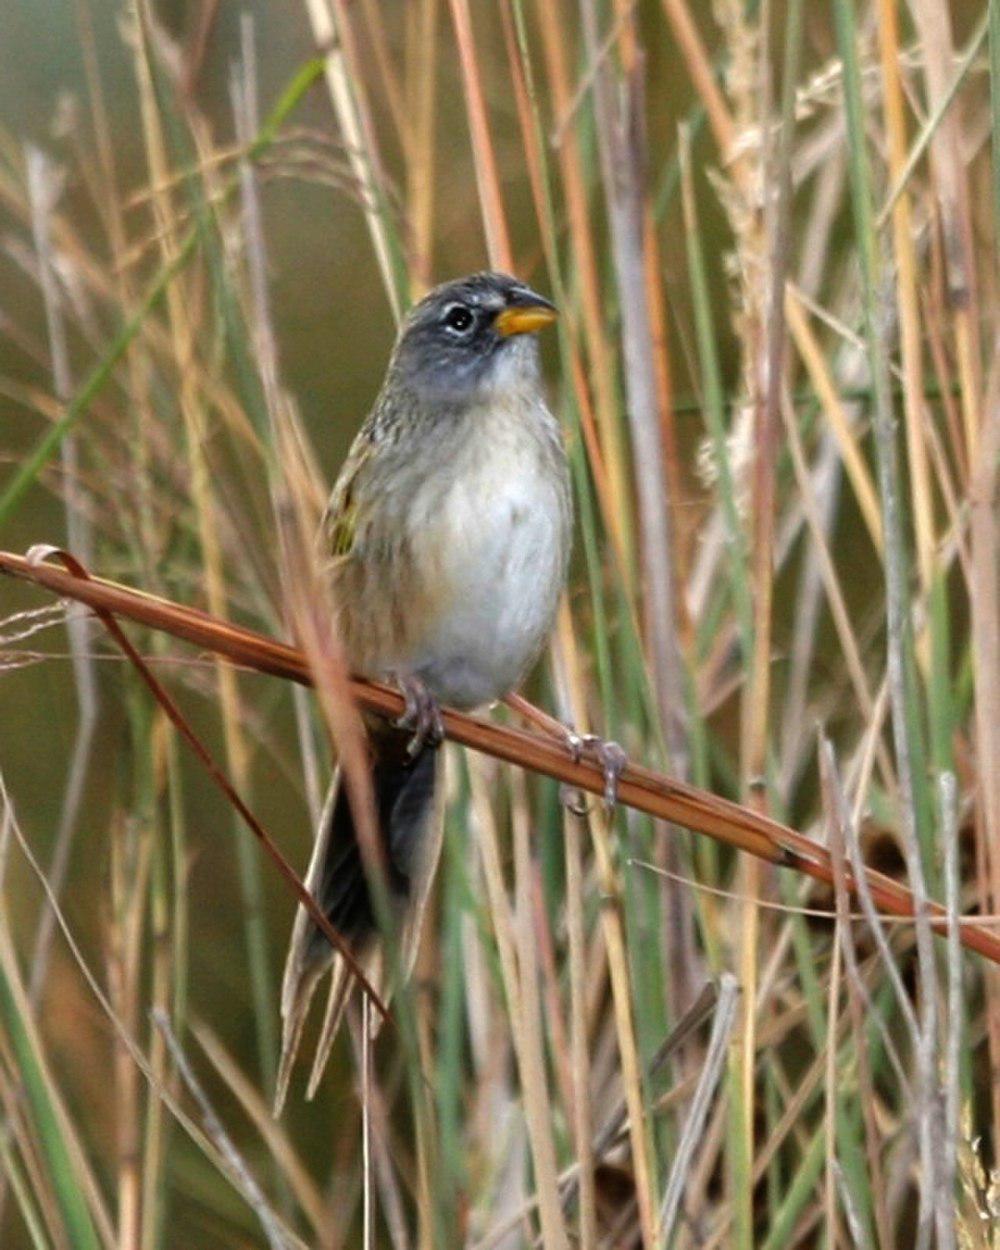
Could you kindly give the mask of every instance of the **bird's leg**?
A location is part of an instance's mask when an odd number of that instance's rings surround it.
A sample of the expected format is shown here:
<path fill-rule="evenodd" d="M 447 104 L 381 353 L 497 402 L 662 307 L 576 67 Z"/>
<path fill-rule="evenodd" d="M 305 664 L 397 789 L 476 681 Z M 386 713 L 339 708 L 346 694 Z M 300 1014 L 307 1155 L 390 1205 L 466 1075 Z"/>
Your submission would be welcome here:
<path fill-rule="evenodd" d="M 619 744 L 592 734 L 580 735 L 570 726 L 538 708 L 516 693 L 506 695 L 504 702 L 514 711 L 549 735 L 564 742 L 576 764 L 580 761 L 585 750 L 591 750 L 602 769 L 604 777 L 604 802 L 610 811 L 617 803 L 618 782 L 628 763 L 628 756 Z M 576 788 L 563 785 L 560 789 L 562 803 L 579 816 L 586 812 Z"/>
<path fill-rule="evenodd" d="M 566 730 L 566 743 L 574 762 L 580 762 L 585 750 L 592 751 L 602 769 L 604 781 L 604 804 L 609 811 L 613 810 L 617 802 L 619 780 L 628 763 L 628 756 L 622 747 L 616 742 L 604 739 L 594 734 L 579 735 L 569 726 Z"/>
<path fill-rule="evenodd" d="M 426 746 L 437 747 L 444 739 L 444 730 L 439 703 L 423 681 L 417 676 L 392 674 L 390 679 L 404 697 L 404 708 L 402 714 L 393 722 L 395 727 L 414 732 L 407 746 L 407 752 L 412 759 Z"/>

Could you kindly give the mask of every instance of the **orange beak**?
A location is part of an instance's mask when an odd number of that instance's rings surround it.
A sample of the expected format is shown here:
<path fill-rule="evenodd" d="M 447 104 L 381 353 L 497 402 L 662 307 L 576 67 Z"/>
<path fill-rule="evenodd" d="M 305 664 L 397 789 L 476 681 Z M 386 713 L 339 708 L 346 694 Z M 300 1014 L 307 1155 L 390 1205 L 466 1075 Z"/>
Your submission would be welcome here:
<path fill-rule="evenodd" d="M 557 319 L 558 314 L 554 306 L 543 304 L 531 304 L 507 308 L 496 317 L 494 324 L 497 332 L 504 337 L 520 334 L 535 332 L 551 324 Z"/>

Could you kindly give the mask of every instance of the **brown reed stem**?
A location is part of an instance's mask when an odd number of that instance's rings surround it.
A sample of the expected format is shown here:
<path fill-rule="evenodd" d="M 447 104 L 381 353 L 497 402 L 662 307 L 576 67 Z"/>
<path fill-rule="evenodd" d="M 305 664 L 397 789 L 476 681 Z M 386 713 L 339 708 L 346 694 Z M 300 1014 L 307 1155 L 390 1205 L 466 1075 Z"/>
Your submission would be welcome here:
<path fill-rule="evenodd" d="M 38 585 L 58 595 L 85 603 L 96 611 L 121 616 L 206 648 L 248 668 L 306 685 L 314 684 L 305 655 L 297 648 L 254 631 L 213 618 L 207 613 L 100 578 L 77 574 L 27 556 L 0 551 L 0 572 Z M 832 862 L 827 848 L 785 825 L 747 807 L 631 762 L 619 780 L 618 801 L 623 805 L 672 822 L 767 861 L 793 869 L 829 886 L 835 881 Z M 600 764 L 586 754 L 578 760 L 555 738 L 489 722 L 446 707 L 441 713 L 446 738 L 600 797 L 606 784 Z M 404 697 L 391 686 L 355 677 L 347 685 L 359 708 L 386 717 L 398 717 L 403 711 Z M 883 910 L 903 918 L 914 916 L 914 897 L 906 887 L 876 870 L 866 869 L 865 878 L 874 901 Z M 1000 938 L 978 924 L 961 924 L 962 944 L 1000 965 Z M 944 906 L 932 901 L 927 908 L 933 929 L 945 934 L 949 917 Z M 852 874 L 846 883 L 853 896 L 857 894 L 857 881 Z"/>

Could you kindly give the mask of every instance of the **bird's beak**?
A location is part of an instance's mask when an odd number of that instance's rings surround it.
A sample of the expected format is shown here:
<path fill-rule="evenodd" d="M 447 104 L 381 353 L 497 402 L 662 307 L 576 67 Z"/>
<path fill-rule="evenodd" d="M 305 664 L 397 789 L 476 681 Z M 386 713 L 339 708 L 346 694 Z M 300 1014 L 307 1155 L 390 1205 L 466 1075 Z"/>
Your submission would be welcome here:
<path fill-rule="evenodd" d="M 496 330 L 502 337 L 535 332 L 553 323 L 558 315 L 556 308 L 539 296 L 535 296 L 531 301 L 510 307 L 502 311 L 496 318 L 494 324 Z"/>

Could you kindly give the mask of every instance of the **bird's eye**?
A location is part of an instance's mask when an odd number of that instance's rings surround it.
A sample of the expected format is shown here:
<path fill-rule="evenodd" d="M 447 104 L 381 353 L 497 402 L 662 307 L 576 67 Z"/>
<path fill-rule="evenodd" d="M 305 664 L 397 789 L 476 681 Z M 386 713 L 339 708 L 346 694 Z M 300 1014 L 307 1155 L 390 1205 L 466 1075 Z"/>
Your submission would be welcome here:
<path fill-rule="evenodd" d="M 447 311 L 444 317 L 444 325 L 450 330 L 459 334 L 465 333 L 473 324 L 474 318 L 469 308 L 462 304 L 454 304 Z"/>

